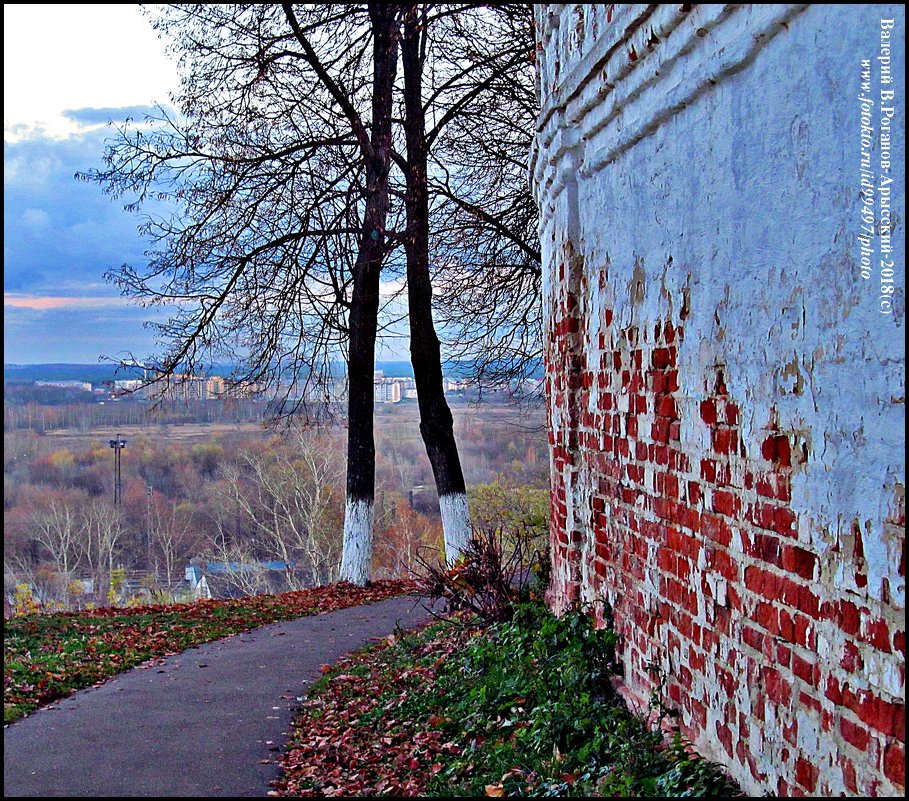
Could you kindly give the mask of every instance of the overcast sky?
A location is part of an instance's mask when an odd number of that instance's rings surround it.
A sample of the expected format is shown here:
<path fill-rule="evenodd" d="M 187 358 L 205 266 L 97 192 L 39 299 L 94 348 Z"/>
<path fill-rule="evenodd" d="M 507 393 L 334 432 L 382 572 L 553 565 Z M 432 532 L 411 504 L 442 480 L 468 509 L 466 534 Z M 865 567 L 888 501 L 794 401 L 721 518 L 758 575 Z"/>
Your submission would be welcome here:
<path fill-rule="evenodd" d="M 142 263 L 144 248 L 136 233 L 136 218 L 122 210 L 122 204 L 105 197 L 97 186 L 74 181 L 74 172 L 100 166 L 107 121 L 141 113 L 155 101 L 168 103 L 168 92 L 177 86 L 176 72 L 162 45 L 136 5 L 5 5 L 4 13 L 4 361 L 18 363 L 53 362 L 96 362 L 100 355 L 117 355 L 126 350 L 147 353 L 154 342 L 141 325 L 147 313 L 120 298 L 115 288 L 102 281 L 106 269 L 124 263 Z"/>
<path fill-rule="evenodd" d="M 169 105 L 169 92 L 177 87 L 177 73 L 163 46 L 137 5 L 27 5 L 4 4 L 4 362 L 23 364 L 49 362 L 97 363 L 99 356 L 149 355 L 154 349 L 153 337 L 141 326 L 150 313 L 130 303 L 102 278 L 106 270 L 127 263 L 138 267 L 145 263 L 144 246 L 136 232 L 137 217 L 123 210 L 123 202 L 104 196 L 97 185 L 75 181 L 74 173 L 101 166 L 108 119 L 140 118 L 156 102 Z M 378 355 L 379 359 L 406 358 L 406 341 L 387 340 Z M 35 32 L 40 32 L 40 48 L 35 45 Z"/>

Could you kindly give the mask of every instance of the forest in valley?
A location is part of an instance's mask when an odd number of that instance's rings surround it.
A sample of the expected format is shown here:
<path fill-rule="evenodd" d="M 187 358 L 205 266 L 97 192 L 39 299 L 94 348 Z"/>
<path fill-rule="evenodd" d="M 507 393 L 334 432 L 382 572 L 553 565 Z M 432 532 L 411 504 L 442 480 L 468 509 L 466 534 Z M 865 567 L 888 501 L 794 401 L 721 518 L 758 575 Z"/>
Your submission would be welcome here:
<path fill-rule="evenodd" d="M 20 390 L 5 398 L 4 469 L 4 589 L 7 609 L 29 603 L 68 608 L 147 601 L 172 601 L 298 589 L 337 580 L 343 532 L 346 429 L 343 418 L 309 429 L 289 421 L 267 427 L 261 403 L 207 401 L 150 415 L 147 405 L 129 402 L 98 404 L 51 397 L 49 404 Z M 454 400 L 452 406 L 467 486 L 472 523 L 541 535 L 546 529 L 549 503 L 545 408 L 539 401 L 475 403 Z M 411 575 L 422 560 L 439 561 L 442 544 L 439 510 L 431 468 L 420 435 L 416 403 L 376 404 L 376 507 L 373 572 L 376 579 Z M 127 443 L 121 453 L 121 504 L 114 506 L 114 453 L 108 442 L 118 435 Z M 205 587 L 195 586 L 204 574 Z"/>

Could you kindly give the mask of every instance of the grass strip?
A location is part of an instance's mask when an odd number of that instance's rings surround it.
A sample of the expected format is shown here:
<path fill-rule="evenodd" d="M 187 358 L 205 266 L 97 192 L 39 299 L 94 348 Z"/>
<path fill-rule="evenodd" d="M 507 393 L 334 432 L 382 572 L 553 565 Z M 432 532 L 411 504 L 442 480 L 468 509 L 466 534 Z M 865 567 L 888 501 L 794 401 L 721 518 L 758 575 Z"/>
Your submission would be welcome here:
<path fill-rule="evenodd" d="M 669 746 L 613 696 L 609 675 L 613 669 L 615 638 L 611 631 L 594 629 L 586 615 L 575 613 L 556 618 L 538 604 L 519 607 L 513 621 L 484 629 L 439 622 L 416 633 L 392 637 L 331 667 L 303 703 L 290 747 L 283 758 L 283 774 L 269 794 L 285 796 L 345 796 L 368 795 L 415 796 L 740 796 L 741 791 L 708 762 L 689 755 L 678 741 Z"/>
<path fill-rule="evenodd" d="M 99 609 L 79 612 L 18 616 L 4 621 L 4 723 L 12 722 L 79 689 L 90 686 L 153 658 L 168 656 L 192 647 L 271 623 L 383 600 L 415 591 L 412 581 L 376 581 L 365 588 L 342 583 L 293 592 L 225 600 L 208 600 L 185 604 Z"/>

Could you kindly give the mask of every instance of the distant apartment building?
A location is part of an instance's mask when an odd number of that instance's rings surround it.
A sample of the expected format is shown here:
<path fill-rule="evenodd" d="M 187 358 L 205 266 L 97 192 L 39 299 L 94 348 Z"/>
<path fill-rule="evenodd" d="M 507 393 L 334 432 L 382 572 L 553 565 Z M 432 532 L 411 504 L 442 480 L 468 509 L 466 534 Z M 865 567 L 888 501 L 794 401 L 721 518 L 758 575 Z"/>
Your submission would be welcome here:
<path fill-rule="evenodd" d="M 205 399 L 219 399 L 225 394 L 226 384 L 224 378 L 217 376 L 209 376 L 205 382 Z"/>
<path fill-rule="evenodd" d="M 39 386 L 78 390 L 88 392 L 92 392 L 92 387 L 91 383 L 74 380 L 57 380 L 53 381 L 35 381 L 35 385 Z"/>
<path fill-rule="evenodd" d="M 467 391 L 471 386 L 470 382 L 466 380 L 453 379 L 447 378 L 443 378 L 443 385 L 445 393 L 454 392 L 460 392 Z"/>
<path fill-rule="evenodd" d="M 206 383 L 206 379 L 203 377 L 181 375 L 174 377 L 173 382 L 168 385 L 165 391 L 165 400 L 181 402 L 187 402 L 205 399 Z"/>
<path fill-rule="evenodd" d="M 376 378 L 374 381 L 374 403 L 399 403 L 402 399 L 402 389 L 403 381 L 394 379 Z"/>
<path fill-rule="evenodd" d="M 113 381 L 113 388 L 110 396 L 114 398 L 123 397 L 131 397 L 144 399 L 148 396 L 148 392 L 147 388 L 143 388 L 143 381 L 140 379 L 122 379 Z"/>

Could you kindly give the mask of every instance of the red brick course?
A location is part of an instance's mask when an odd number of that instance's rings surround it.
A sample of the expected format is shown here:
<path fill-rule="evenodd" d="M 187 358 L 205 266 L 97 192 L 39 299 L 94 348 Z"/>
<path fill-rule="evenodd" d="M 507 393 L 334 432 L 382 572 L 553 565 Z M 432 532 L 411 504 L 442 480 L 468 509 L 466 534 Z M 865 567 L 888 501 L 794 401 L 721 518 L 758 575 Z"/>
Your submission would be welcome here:
<path fill-rule="evenodd" d="M 549 599 L 557 611 L 593 597 L 609 599 L 622 646 L 626 688 L 631 695 L 645 700 L 654 684 L 648 668 L 658 663 L 667 672 L 666 702 L 679 709 L 682 728 L 692 740 L 741 767 L 772 792 L 822 795 L 840 788 L 856 794 L 876 794 L 883 784 L 904 787 L 905 704 L 885 688 L 904 684 L 904 628 L 901 608 L 870 597 L 860 534 L 850 545 L 850 580 L 827 573 L 808 520 L 791 508 L 793 476 L 810 466 L 810 446 L 798 432 L 767 428 L 746 439 L 740 427 L 741 410 L 719 365 L 700 398 L 682 396 L 677 366 L 685 327 L 669 320 L 655 326 L 656 340 L 635 327 L 614 331 L 612 310 L 605 309 L 596 321 L 571 316 L 580 306 L 562 284 L 562 317 L 552 326 L 546 350 L 552 439 L 552 547 L 555 576 Z M 904 525 L 905 511 L 897 508 L 891 516 Z M 574 293 L 584 293 L 585 273 L 578 280 Z"/>

